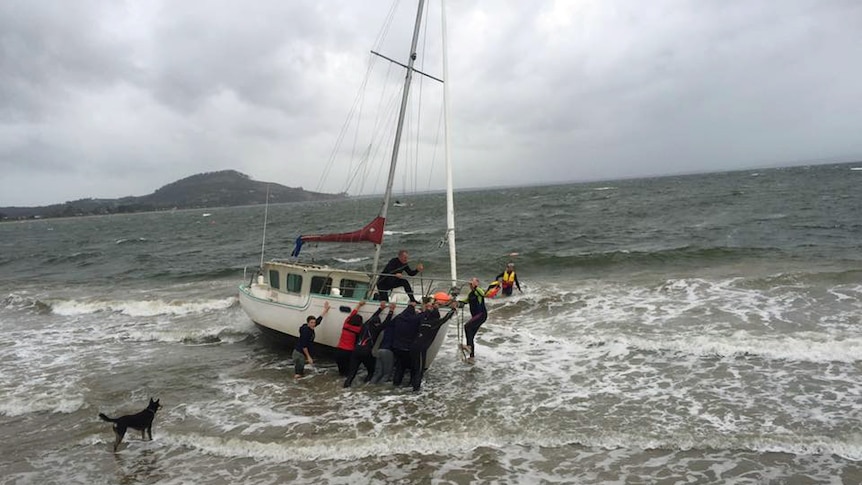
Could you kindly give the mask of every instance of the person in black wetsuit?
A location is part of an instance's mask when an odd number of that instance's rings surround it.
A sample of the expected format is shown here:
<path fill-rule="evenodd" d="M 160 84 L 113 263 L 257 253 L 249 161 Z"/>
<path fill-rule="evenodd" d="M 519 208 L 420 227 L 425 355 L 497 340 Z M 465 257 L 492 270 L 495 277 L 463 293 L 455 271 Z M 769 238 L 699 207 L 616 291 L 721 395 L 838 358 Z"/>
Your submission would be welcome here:
<path fill-rule="evenodd" d="M 484 299 L 485 295 L 484 290 L 480 287 L 478 278 L 475 277 L 470 280 L 470 286 L 471 290 L 465 302 L 469 304 L 471 315 L 471 319 L 463 325 L 464 327 L 467 344 L 461 348 L 470 354 L 466 361 L 473 364 L 475 356 L 475 337 L 480 327 L 487 320 L 487 310 Z"/>
<path fill-rule="evenodd" d="M 394 333 L 393 326 L 397 320 L 391 318 L 385 326 L 380 329 L 375 346 L 377 350 L 375 358 L 375 367 L 374 374 L 370 382 L 373 384 L 378 384 L 391 379 L 394 366 L 394 353 L 393 349 Z M 395 304 L 390 302 L 390 308 L 394 311 Z"/>
<path fill-rule="evenodd" d="M 408 280 L 404 277 L 404 273 L 410 276 L 414 276 L 425 269 L 422 263 L 417 264 L 416 269 L 410 268 L 408 264 L 408 252 L 403 249 L 398 252 L 397 257 L 391 259 L 384 268 L 378 281 L 376 286 L 378 291 L 377 299 L 383 301 L 388 301 L 389 292 L 395 288 L 401 287 L 408 295 L 411 302 L 418 303 L 414 296 L 412 288 Z"/>
<path fill-rule="evenodd" d="M 421 314 L 421 320 L 416 332 L 415 338 L 411 344 L 409 352 L 411 371 L 411 384 L 414 392 L 419 392 L 426 365 L 426 353 L 436 337 L 440 327 L 450 319 L 455 314 L 458 307 L 458 303 L 454 301 L 450 302 L 436 299 L 430 303 L 428 308 Z M 442 303 L 449 303 L 451 310 L 445 315 L 441 319 L 438 306 Z"/>
<path fill-rule="evenodd" d="M 381 313 L 386 306 L 386 302 L 381 302 L 379 308 L 362 326 L 359 332 L 355 348 L 350 359 L 347 375 L 343 387 L 350 387 L 358 371 L 360 364 L 364 365 L 367 372 L 365 382 L 369 382 L 373 377 L 375 370 L 375 357 L 371 354 L 376 340 L 381 331 L 385 329 L 392 319 L 395 306 L 394 302 L 390 304 L 389 313 L 382 322 L 380 318 Z"/>
<path fill-rule="evenodd" d="M 416 312 L 416 303 L 411 302 L 404 311 L 394 318 L 387 332 L 392 332 L 392 350 L 394 357 L 393 380 L 393 385 L 397 387 L 401 385 L 403 381 L 404 372 L 409 368 L 413 372 L 410 363 L 410 347 L 414 340 L 419 326 L 421 322 L 421 314 Z"/>

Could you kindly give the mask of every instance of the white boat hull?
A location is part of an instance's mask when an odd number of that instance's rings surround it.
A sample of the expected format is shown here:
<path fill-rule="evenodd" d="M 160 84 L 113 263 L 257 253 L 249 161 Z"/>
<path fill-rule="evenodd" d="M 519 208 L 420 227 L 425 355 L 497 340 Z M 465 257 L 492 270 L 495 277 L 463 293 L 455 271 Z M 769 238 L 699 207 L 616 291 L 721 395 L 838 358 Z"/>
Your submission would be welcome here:
<path fill-rule="evenodd" d="M 361 299 L 334 295 L 317 294 L 309 292 L 306 285 L 297 294 L 273 288 L 266 278 L 260 277 L 256 283 L 239 285 L 239 302 L 241 307 L 255 324 L 266 329 L 288 338 L 298 339 L 300 327 L 305 323 L 308 316 L 319 316 L 323 311 L 325 301 L 331 306 L 329 312 L 315 330 L 315 347 L 322 346 L 324 351 L 332 351 L 337 347 L 342 331 L 344 320 Z M 268 278 L 270 270 L 279 270 L 285 272 L 302 273 L 309 281 L 311 276 L 325 276 L 337 282 L 342 278 L 354 280 L 368 277 L 363 273 L 335 269 L 333 268 L 281 263 L 267 263 L 265 267 Z M 442 326 L 427 353 L 426 362 L 430 368 L 444 341 L 448 330 L 449 321 Z M 379 308 L 379 302 L 369 300 L 358 313 L 366 320 Z M 392 295 L 397 304 L 396 315 L 406 307 L 406 294 Z"/>

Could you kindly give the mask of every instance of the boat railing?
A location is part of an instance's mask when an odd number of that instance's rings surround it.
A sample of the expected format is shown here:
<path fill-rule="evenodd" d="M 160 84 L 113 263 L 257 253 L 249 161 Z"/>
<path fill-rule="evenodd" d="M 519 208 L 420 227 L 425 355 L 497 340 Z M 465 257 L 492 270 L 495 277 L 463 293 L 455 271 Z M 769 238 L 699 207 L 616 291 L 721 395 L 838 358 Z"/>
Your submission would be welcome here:
<path fill-rule="evenodd" d="M 469 286 L 469 280 L 456 280 L 455 286 L 453 286 L 451 277 L 445 276 L 428 275 L 420 274 L 412 277 L 414 283 L 418 278 L 418 288 L 416 284 L 411 284 L 416 294 L 427 297 L 438 291 L 444 291 L 448 294 L 455 296 L 459 295 L 464 288 Z M 384 276 L 396 276 L 396 274 L 384 273 L 374 273 L 369 272 L 364 273 L 368 278 L 369 283 L 365 297 L 369 300 L 373 299 L 378 290 L 376 288 L 378 279 Z M 332 287 L 329 293 L 339 296 L 355 288 L 341 285 Z M 331 290 L 335 290 L 334 294 Z"/>

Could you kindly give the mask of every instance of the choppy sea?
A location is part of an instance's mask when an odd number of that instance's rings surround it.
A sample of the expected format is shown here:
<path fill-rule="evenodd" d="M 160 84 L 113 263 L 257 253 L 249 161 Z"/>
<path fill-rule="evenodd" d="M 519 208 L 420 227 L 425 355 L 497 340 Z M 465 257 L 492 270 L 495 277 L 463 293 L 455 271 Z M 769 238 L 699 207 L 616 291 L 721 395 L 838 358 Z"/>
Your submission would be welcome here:
<path fill-rule="evenodd" d="M 456 192 L 458 277 L 489 280 L 514 260 L 524 293 L 490 301 L 490 316 L 478 335 L 476 364 L 467 366 L 456 357 L 455 326 L 418 393 L 389 385 L 342 388 L 334 363 L 319 361 L 311 378 L 293 381 L 288 349 L 262 335 L 237 305 L 237 287 L 262 257 L 287 257 L 298 233 L 356 230 L 377 214 L 378 201 L 371 199 L 269 206 L 265 241 L 263 206 L 1 223 L 0 232 L 0 482 L 6 484 L 92 483 L 159 484 L 401 483 L 850 484 L 862 481 L 862 169 L 858 163 L 566 185 Z M 391 208 L 384 253 L 404 248 L 432 274 L 447 272 L 442 194 L 402 196 L 407 207 Z M 96 414 L 119 415 L 142 411 L 151 395 L 162 402 L 150 442 L 130 430 L 119 452 L 112 453 L 112 431 Z M 304 248 L 305 258 L 370 270 L 371 247 L 320 246 Z"/>

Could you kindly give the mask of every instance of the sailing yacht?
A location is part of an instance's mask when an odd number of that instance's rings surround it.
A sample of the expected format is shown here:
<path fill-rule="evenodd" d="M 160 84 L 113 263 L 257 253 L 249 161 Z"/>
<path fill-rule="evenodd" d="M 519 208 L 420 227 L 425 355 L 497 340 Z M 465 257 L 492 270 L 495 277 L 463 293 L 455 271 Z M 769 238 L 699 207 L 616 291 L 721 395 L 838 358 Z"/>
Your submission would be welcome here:
<path fill-rule="evenodd" d="M 414 67 L 417 56 L 417 48 L 425 1 L 419 0 L 409 53 L 404 64 L 371 51 L 375 54 L 399 66 L 405 73 L 400 106 L 389 166 L 388 179 L 379 214 L 361 229 L 346 233 L 302 235 L 297 238 L 297 245 L 289 260 L 262 261 L 256 275 L 239 287 L 239 301 L 241 306 L 255 324 L 263 330 L 284 337 L 298 338 L 299 330 L 307 315 L 320 315 L 326 302 L 332 307 L 326 318 L 328 323 L 316 328 L 315 345 L 332 348 L 337 346 L 342 329 L 342 321 L 360 300 L 371 300 L 374 296 L 384 238 L 384 232 L 392 193 L 411 85 L 414 75 L 428 76 L 437 81 L 441 80 L 423 73 Z M 365 243 L 374 247 L 373 266 L 370 273 L 300 261 L 302 245 L 310 242 L 353 243 Z M 446 233 L 444 238 L 449 250 L 450 271 L 449 280 L 432 282 L 429 290 L 457 293 L 459 287 L 456 271 L 454 208 L 452 189 L 452 170 L 450 159 L 448 117 L 448 86 L 443 83 L 444 140 L 446 167 Z M 432 364 L 447 334 L 448 322 L 439 331 L 427 354 L 427 367 Z M 447 76 L 445 9 L 441 0 L 443 43 L 443 78 Z M 396 314 L 407 305 L 407 294 L 393 292 L 389 297 L 399 305 Z M 367 320 L 379 305 L 367 304 L 359 312 Z"/>

